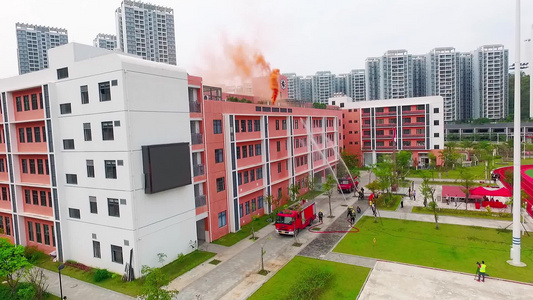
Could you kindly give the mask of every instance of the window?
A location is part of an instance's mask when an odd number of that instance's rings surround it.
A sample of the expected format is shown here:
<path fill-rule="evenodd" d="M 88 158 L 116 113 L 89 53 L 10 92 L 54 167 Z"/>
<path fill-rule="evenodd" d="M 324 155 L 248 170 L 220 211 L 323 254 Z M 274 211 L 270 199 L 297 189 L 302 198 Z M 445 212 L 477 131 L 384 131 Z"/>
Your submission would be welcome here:
<path fill-rule="evenodd" d="M 248 132 L 253 132 L 253 121 L 251 120 L 249 120 L 247 121 L 248 125 Z"/>
<path fill-rule="evenodd" d="M 439 125 L 439 120 L 434 120 L 434 125 L 437 126 Z"/>
<path fill-rule="evenodd" d="M 52 196 L 51 192 L 48 192 L 48 203 L 49 207 L 52 207 Z"/>
<path fill-rule="evenodd" d="M 434 133 L 434 137 L 439 137 L 439 133 Z"/>
<path fill-rule="evenodd" d="M 122 247 L 113 245 L 111 245 L 112 262 L 117 262 L 115 263 L 123 264 L 123 258 L 122 251 Z"/>
<path fill-rule="evenodd" d="M 45 159 L 45 167 L 46 175 L 49 175 L 49 168 L 48 159 Z"/>
<path fill-rule="evenodd" d="M 248 201 L 249 202 L 245 202 L 245 213 L 246 215 L 250 214 L 250 202 Z"/>
<path fill-rule="evenodd" d="M 23 111 L 22 110 L 22 103 L 20 95 L 19 97 L 16 97 L 16 108 L 17 112 Z"/>
<path fill-rule="evenodd" d="M 24 111 L 29 111 L 30 109 L 29 97 L 30 96 L 27 95 L 23 96 L 24 107 Z"/>
<path fill-rule="evenodd" d="M 117 86 L 118 84 L 118 80 L 112 80 L 111 83 L 112 86 Z"/>
<path fill-rule="evenodd" d="M 74 140 L 72 139 L 65 139 L 64 138 L 63 143 L 64 150 L 71 150 L 75 149 L 74 142 Z"/>
<path fill-rule="evenodd" d="M 43 224 L 44 234 L 44 242 L 46 245 L 50 245 L 50 236 L 49 225 Z"/>
<path fill-rule="evenodd" d="M 39 97 L 40 109 L 43 109 L 43 97 L 42 93 L 39 93 Z"/>
<path fill-rule="evenodd" d="M 411 111 L 411 107 L 409 106 L 403 106 L 402 109 L 402 111 Z"/>
<path fill-rule="evenodd" d="M 60 113 L 63 114 L 70 114 L 71 112 L 71 104 L 69 103 L 63 103 L 65 104 L 60 104 Z"/>
<path fill-rule="evenodd" d="M 28 143 L 33 143 L 33 135 L 32 128 L 30 127 L 28 128 L 26 128 L 26 132 L 27 140 Z"/>
<path fill-rule="evenodd" d="M 246 122 L 245 120 L 241 120 L 241 132 L 246 132 Z"/>
<path fill-rule="evenodd" d="M 47 206 L 47 202 L 46 193 L 45 191 L 41 191 L 39 192 L 40 196 L 40 200 L 41 206 L 45 207 Z"/>
<path fill-rule="evenodd" d="M 80 86 L 81 100 L 81 104 L 88 104 L 89 102 L 88 86 L 86 85 L 82 86 Z"/>
<path fill-rule="evenodd" d="M 438 114 L 439 112 L 439 108 L 437 107 L 435 108 L 434 109 L 434 113 Z"/>
<path fill-rule="evenodd" d="M 117 178 L 116 161 L 114 160 L 106 160 L 104 161 L 105 165 L 105 177 L 109 179 L 115 179 Z"/>
<path fill-rule="evenodd" d="M 35 223 L 36 231 L 36 239 L 37 243 L 42 243 L 41 226 L 41 224 L 39 223 Z"/>
<path fill-rule="evenodd" d="M 45 126 L 42 127 L 43 137 L 43 142 L 46 142 L 46 135 Z"/>
<path fill-rule="evenodd" d="M 236 148 L 236 155 L 237 159 L 240 159 L 241 157 L 241 147 L 239 146 L 237 147 Z"/>
<path fill-rule="evenodd" d="M 238 175 L 238 184 L 239 186 L 242 185 L 242 173 L 238 173 L 237 177 Z"/>
<path fill-rule="evenodd" d="M 221 134 L 222 132 L 221 124 L 221 120 L 213 120 L 213 128 L 214 134 Z"/>
<path fill-rule="evenodd" d="M 2 157 L 0 160 L 0 172 L 5 172 L 5 169 L 4 160 Z"/>
<path fill-rule="evenodd" d="M 114 198 L 109 198 L 107 199 L 108 203 L 108 212 L 109 216 L 118 217 L 120 217 L 119 202 L 119 200 Z"/>
<path fill-rule="evenodd" d="M 69 208 L 69 217 L 71 218 L 80 219 L 80 211 L 79 209 Z"/>
<path fill-rule="evenodd" d="M 31 102 L 32 110 L 36 110 L 40 107 L 38 107 L 38 103 L 37 94 L 32 94 L 31 97 Z"/>
<path fill-rule="evenodd" d="M 35 161 L 34 159 L 30 159 L 29 162 L 30 170 L 30 174 L 36 174 L 36 170 Z"/>
<path fill-rule="evenodd" d="M 27 159 L 23 159 L 21 160 L 22 168 L 22 172 L 26 174 L 28 173 Z"/>
<path fill-rule="evenodd" d="M 243 174 L 244 180 L 244 184 L 247 184 L 249 181 L 249 174 L 248 176 L 249 172 L 248 171 L 244 171 Z"/>
<path fill-rule="evenodd" d="M 242 158 L 247 158 L 248 156 L 247 150 L 247 146 L 243 146 L 242 149 Z"/>
<path fill-rule="evenodd" d="M 424 129 L 416 129 L 416 134 L 419 135 L 423 135 L 424 133 Z"/>
<path fill-rule="evenodd" d="M 434 145 L 434 149 L 438 150 L 439 149 L 440 149 L 439 145 Z"/>
<path fill-rule="evenodd" d="M 101 122 L 102 130 L 102 139 L 105 140 L 114 140 L 113 122 L 111 121 Z"/>
<path fill-rule="evenodd" d="M 6 235 L 11 235 L 11 224 L 10 219 L 9 217 L 5 217 L 5 229 Z"/>
<path fill-rule="evenodd" d="M 256 199 L 254 199 L 256 198 L 252 199 L 251 204 L 251 208 L 253 213 L 256 209 Z"/>
<path fill-rule="evenodd" d="M 294 121 L 294 129 L 298 129 L 299 126 L 298 121 L 296 118 Z"/>
<path fill-rule="evenodd" d="M 411 118 L 403 118 L 403 122 L 404 124 L 408 124 L 411 123 Z"/>
<path fill-rule="evenodd" d="M 97 204 L 97 200 L 95 196 L 89 196 L 90 208 L 90 213 L 96 214 L 98 213 Z"/>
<path fill-rule="evenodd" d="M 239 213 L 241 219 L 243 216 L 243 204 L 239 204 Z"/>
<path fill-rule="evenodd" d="M 254 145 L 249 145 L 249 155 L 250 157 L 254 156 Z"/>
<path fill-rule="evenodd" d="M 224 226 L 226 226 L 226 211 L 225 211 L 218 213 L 218 222 L 219 228 L 220 228 Z"/>
<path fill-rule="evenodd" d="M 282 120 L 282 129 L 285 130 L 287 129 L 287 121 L 286 120 Z"/>
<path fill-rule="evenodd" d="M 425 122 L 424 121 L 424 117 L 417 117 L 416 120 L 416 122 L 421 123 Z"/>
<path fill-rule="evenodd" d="M 99 98 L 101 102 L 106 101 L 110 101 L 111 99 L 110 85 L 109 81 L 105 82 L 102 82 L 98 84 L 99 88 Z"/>
<path fill-rule="evenodd" d="M 87 176 L 87 177 L 92 178 L 96 177 L 95 176 L 94 161 L 92 160 L 86 160 Z"/>
<path fill-rule="evenodd" d="M 69 184 L 77 184 L 77 175 L 75 174 L 66 174 L 66 182 Z"/>
<path fill-rule="evenodd" d="M 61 79 L 68 78 L 69 76 L 68 72 L 68 68 L 66 67 L 64 68 L 57 69 L 57 76 L 58 80 Z"/>
<path fill-rule="evenodd" d="M 93 241 L 93 257 L 97 258 L 101 258 L 100 242 L 96 241 Z"/>
<path fill-rule="evenodd" d="M 257 199 L 258 210 L 259 209 L 263 208 L 263 196 L 259 196 Z"/>
<path fill-rule="evenodd" d="M 21 143 L 25 143 L 25 135 L 24 128 L 20 128 L 18 129 L 19 133 L 19 140 Z"/>
<path fill-rule="evenodd" d="M 282 142 L 278 141 L 276 143 L 277 148 L 277 152 L 280 152 L 281 147 L 280 146 L 281 144 L 280 143 Z"/>
<path fill-rule="evenodd" d="M 262 153 L 261 148 L 261 144 L 256 144 L 255 147 L 255 154 L 259 156 L 260 155 L 262 154 L 261 151 Z"/>
<path fill-rule="evenodd" d="M 255 181 L 255 172 L 254 170 L 250 170 L 250 182 Z"/>
<path fill-rule="evenodd" d="M 43 159 L 37 159 L 37 173 L 41 175 L 45 174 L 44 173 L 44 168 Z"/>
<path fill-rule="evenodd" d="M 40 143 L 41 141 L 41 132 L 40 127 L 34 127 L 34 134 L 36 144 L 37 142 Z"/>
<path fill-rule="evenodd" d="M 281 173 L 281 163 L 278 163 L 278 173 Z"/>
<path fill-rule="evenodd" d="M 254 120 L 254 131 L 260 131 L 260 120 Z"/>
<path fill-rule="evenodd" d="M 225 190 L 225 178 L 223 177 L 219 178 L 216 179 L 217 192 L 220 192 Z"/>
<path fill-rule="evenodd" d="M 28 225 L 28 238 L 30 241 L 34 241 L 34 234 L 33 227 L 33 223 L 28 221 L 27 223 Z"/>
<path fill-rule="evenodd" d="M 223 149 L 215 149 L 215 161 L 216 163 L 220 163 L 224 161 L 223 158 Z"/>
<path fill-rule="evenodd" d="M 2 187 L 2 199 L 5 201 L 9 200 L 8 197 L 7 187 Z"/>
<path fill-rule="evenodd" d="M 282 188 L 278 188 L 278 193 L 277 191 L 278 197 L 279 200 L 282 196 Z"/>
<path fill-rule="evenodd" d="M 263 178 L 262 175 L 263 177 L 262 167 L 261 167 L 257 169 L 256 170 L 256 179 L 258 179 L 258 180 Z"/>
<path fill-rule="evenodd" d="M 279 125 L 279 120 L 276 120 L 275 122 L 276 130 L 279 130 L 280 125 L 279 127 L 280 123 Z"/>
<path fill-rule="evenodd" d="M 91 123 L 83 123 L 84 139 L 86 141 L 92 141 L 92 140 Z"/>
<path fill-rule="evenodd" d="M 416 109 L 417 107 L 417 110 L 424 110 L 425 108 L 425 106 L 423 105 L 417 105 Z"/>

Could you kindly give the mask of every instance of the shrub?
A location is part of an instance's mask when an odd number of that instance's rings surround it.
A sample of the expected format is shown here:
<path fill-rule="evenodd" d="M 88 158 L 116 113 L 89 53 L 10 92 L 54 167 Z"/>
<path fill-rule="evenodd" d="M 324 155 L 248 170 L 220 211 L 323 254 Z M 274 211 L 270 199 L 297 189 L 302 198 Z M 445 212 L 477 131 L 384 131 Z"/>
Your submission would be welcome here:
<path fill-rule="evenodd" d="M 84 271 L 87 272 L 92 270 L 92 267 L 87 266 L 81 263 L 76 262 L 71 260 L 67 260 L 67 261 L 65 264 L 65 266 L 67 266 L 79 269 Z"/>
<path fill-rule="evenodd" d="M 46 254 L 40 251 L 35 247 L 25 247 L 24 250 L 24 255 L 29 262 L 33 264 L 48 257 Z"/>
<path fill-rule="evenodd" d="M 17 292 L 16 294 L 18 299 L 21 300 L 31 300 L 35 299 L 36 295 L 36 291 L 34 287 L 30 284 L 20 284 L 17 288 Z"/>
<path fill-rule="evenodd" d="M 97 269 L 95 273 L 94 274 L 94 281 L 96 282 L 100 282 L 112 277 L 112 273 L 105 269 Z"/>
<path fill-rule="evenodd" d="M 300 300 L 317 299 L 322 291 L 328 284 L 331 280 L 333 276 L 332 271 L 318 268 L 312 268 L 314 269 L 307 270 L 294 285 L 291 289 L 291 292 L 284 298 L 287 300 Z"/>

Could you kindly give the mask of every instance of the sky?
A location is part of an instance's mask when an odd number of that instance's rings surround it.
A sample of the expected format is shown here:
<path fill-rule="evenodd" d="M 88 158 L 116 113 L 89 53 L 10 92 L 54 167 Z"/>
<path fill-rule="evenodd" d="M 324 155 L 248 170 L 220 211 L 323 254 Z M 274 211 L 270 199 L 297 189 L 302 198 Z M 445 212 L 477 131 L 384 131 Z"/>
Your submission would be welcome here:
<path fill-rule="evenodd" d="M 226 40 L 237 44 L 243 43 L 252 46 L 263 54 L 272 67 L 279 68 L 282 73 L 294 72 L 300 75 L 310 75 L 323 70 L 339 74 L 363 67 L 366 57 L 381 56 L 386 50 L 405 49 L 414 54 L 424 54 L 436 47 L 453 46 L 458 51 L 471 51 L 484 44 L 502 44 L 510 50 L 510 61 L 514 61 L 514 27 L 515 1 L 507 0 L 368 0 L 326 1 L 318 0 L 296 1 L 266 0 L 262 1 L 240 0 L 150 0 L 154 4 L 174 8 L 178 65 L 184 68 L 192 75 L 198 75 L 222 58 L 221 43 Z M 15 0 L 4 3 L 0 15 L 0 78 L 18 75 L 16 44 L 15 23 L 19 22 L 64 28 L 69 31 L 69 42 L 90 44 L 98 33 L 116 34 L 114 10 L 120 6 L 121 0 Z M 522 1 L 522 40 L 532 37 L 533 1 Z M 532 42 L 523 42 L 522 47 L 522 61 L 526 60 L 525 51 L 532 48 Z"/>

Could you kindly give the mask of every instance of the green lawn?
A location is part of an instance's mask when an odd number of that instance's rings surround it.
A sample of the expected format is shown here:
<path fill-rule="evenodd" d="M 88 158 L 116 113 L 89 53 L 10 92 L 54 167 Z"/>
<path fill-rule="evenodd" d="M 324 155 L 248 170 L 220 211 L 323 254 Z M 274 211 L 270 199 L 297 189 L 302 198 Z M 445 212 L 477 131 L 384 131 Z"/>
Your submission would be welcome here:
<path fill-rule="evenodd" d="M 363 217 L 355 226 L 361 231 L 356 234 L 348 234 L 336 247 L 333 251 L 338 252 L 439 268 L 471 273 L 475 272 L 475 262 L 483 260 L 487 263 L 487 272 L 490 276 L 526 282 L 533 283 L 533 237 L 523 236 L 522 241 L 522 261 L 528 265 L 522 268 L 509 266 L 506 262 L 509 258 L 512 235 L 511 231 L 507 231 L 469 226 L 440 224 L 440 229 L 436 231 L 434 223 L 382 218 L 383 222 L 375 223 L 372 217 Z M 375 237 L 377 244 L 372 243 Z"/>
<path fill-rule="evenodd" d="M 299 198 L 304 199 L 311 200 L 315 198 L 324 192 L 320 191 L 310 191 L 300 196 L 299 197 Z"/>
<path fill-rule="evenodd" d="M 471 210 L 457 209 L 439 208 L 438 215 L 455 216 L 460 217 L 464 217 L 479 218 L 488 219 L 507 220 L 512 221 L 512 213 L 504 213 L 494 212 L 490 213 L 484 209 L 482 210 Z M 415 206 L 412 210 L 413 213 L 418 213 L 429 214 L 433 215 L 433 210 L 428 207 L 421 207 Z"/>
<path fill-rule="evenodd" d="M 475 180 L 485 180 L 485 165 L 483 162 L 475 166 L 469 167 L 467 168 L 471 173 L 474 177 L 472 178 Z M 406 177 L 411 178 L 421 178 L 425 176 L 431 178 L 432 174 L 429 170 L 411 170 Z M 444 172 L 441 172 L 441 178 L 448 179 L 460 179 L 459 169 L 458 168 L 454 170 L 449 170 L 448 175 Z M 500 159 L 496 159 L 493 167 L 498 168 L 512 165 L 512 162 L 504 162 Z M 529 158 L 528 159 L 524 159 L 520 162 L 524 165 L 527 164 L 533 164 L 533 158 Z M 435 179 L 438 179 L 438 172 L 434 172 Z"/>
<path fill-rule="evenodd" d="M 392 195 L 392 199 L 385 203 L 386 194 L 382 193 L 379 198 L 377 202 L 377 206 L 378 210 L 382 210 L 395 211 L 398 207 L 400 204 L 402 197 L 403 196 L 397 195 Z"/>
<path fill-rule="evenodd" d="M 67 266 L 62 270 L 62 274 L 108 289 L 134 297 L 140 294 L 143 282 L 143 279 L 138 279 L 132 282 L 123 282 L 120 274 L 113 274 L 114 277 L 100 282 L 94 282 L 94 270 L 86 272 L 76 268 Z M 199 265 L 209 259 L 213 257 L 216 253 L 207 252 L 198 250 L 188 254 L 162 267 L 162 272 L 169 277 L 170 281 Z M 37 262 L 36 265 L 43 268 L 56 272 L 60 263 L 54 263 L 48 257 Z"/>
<path fill-rule="evenodd" d="M 284 267 L 250 297 L 251 300 L 266 299 L 287 299 L 291 292 L 298 283 L 298 279 L 303 274 L 314 268 L 318 268 L 327 271 L 332 272 L 332 279 L 316 299 L 333 299 L 337 300 L 348 299 L 355 299 L 358 295 L 365 281 L 370 269 L 362 267 L 328 261 L 296 256 Z"/>
<path fill-rule="evenodd" d="M 252 226 L 254 231 L 257 231 L 262 228 L 270 224 L 272 224 L 266 220 L 270 217 L 267 213 L 261 217 L 241 227 L 239 231 L 234 233 L 230 233 L 212 242 L 224 246 L 231 246 L 244 239 L 250 236 L 252 231 Z"/>
<path fill-rule="evenodd" d="M 533 169 L 528 169 L 530 170 L 526 170 L 525 173 L 527 175 L 533 178 Z"/>

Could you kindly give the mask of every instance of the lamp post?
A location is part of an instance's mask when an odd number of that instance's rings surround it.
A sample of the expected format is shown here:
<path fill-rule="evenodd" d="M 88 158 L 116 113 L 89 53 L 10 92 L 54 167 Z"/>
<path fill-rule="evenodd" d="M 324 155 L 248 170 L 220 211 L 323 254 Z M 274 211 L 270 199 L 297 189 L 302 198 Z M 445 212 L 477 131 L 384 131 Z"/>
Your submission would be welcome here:
<path fill-rule="evenodd" d="M 513 143 L 513 149 L 514 153 L 513 158 L 513 194 L 514 204 L 512 209 L 513 217 L 511 259 L 507 262 L 514 266 L 526 266 L 521 260 L 521 229 L 520 225 L 521 201 L 521 176 L 520 172 L 521 162 L 520 149 L 521 151 L 520 128 L 520 119 L 521 115 L 520 104 L 520 45 L 520 0 L 516 0 L 515 33 L 515 66 L 514 105 L 514 133 L 515 137 Z"/>
<path fill-rule="evenodd" d="M 61 275 L 61 270 L 65 268 L 65 266 L 66 265 L 62 264 L 58 266 L 59 279 L 60 295 L 60 299 L 65 299 L 66 299 L 66 295 L 65 298 L 63 296 L 62 286 Z"/>

